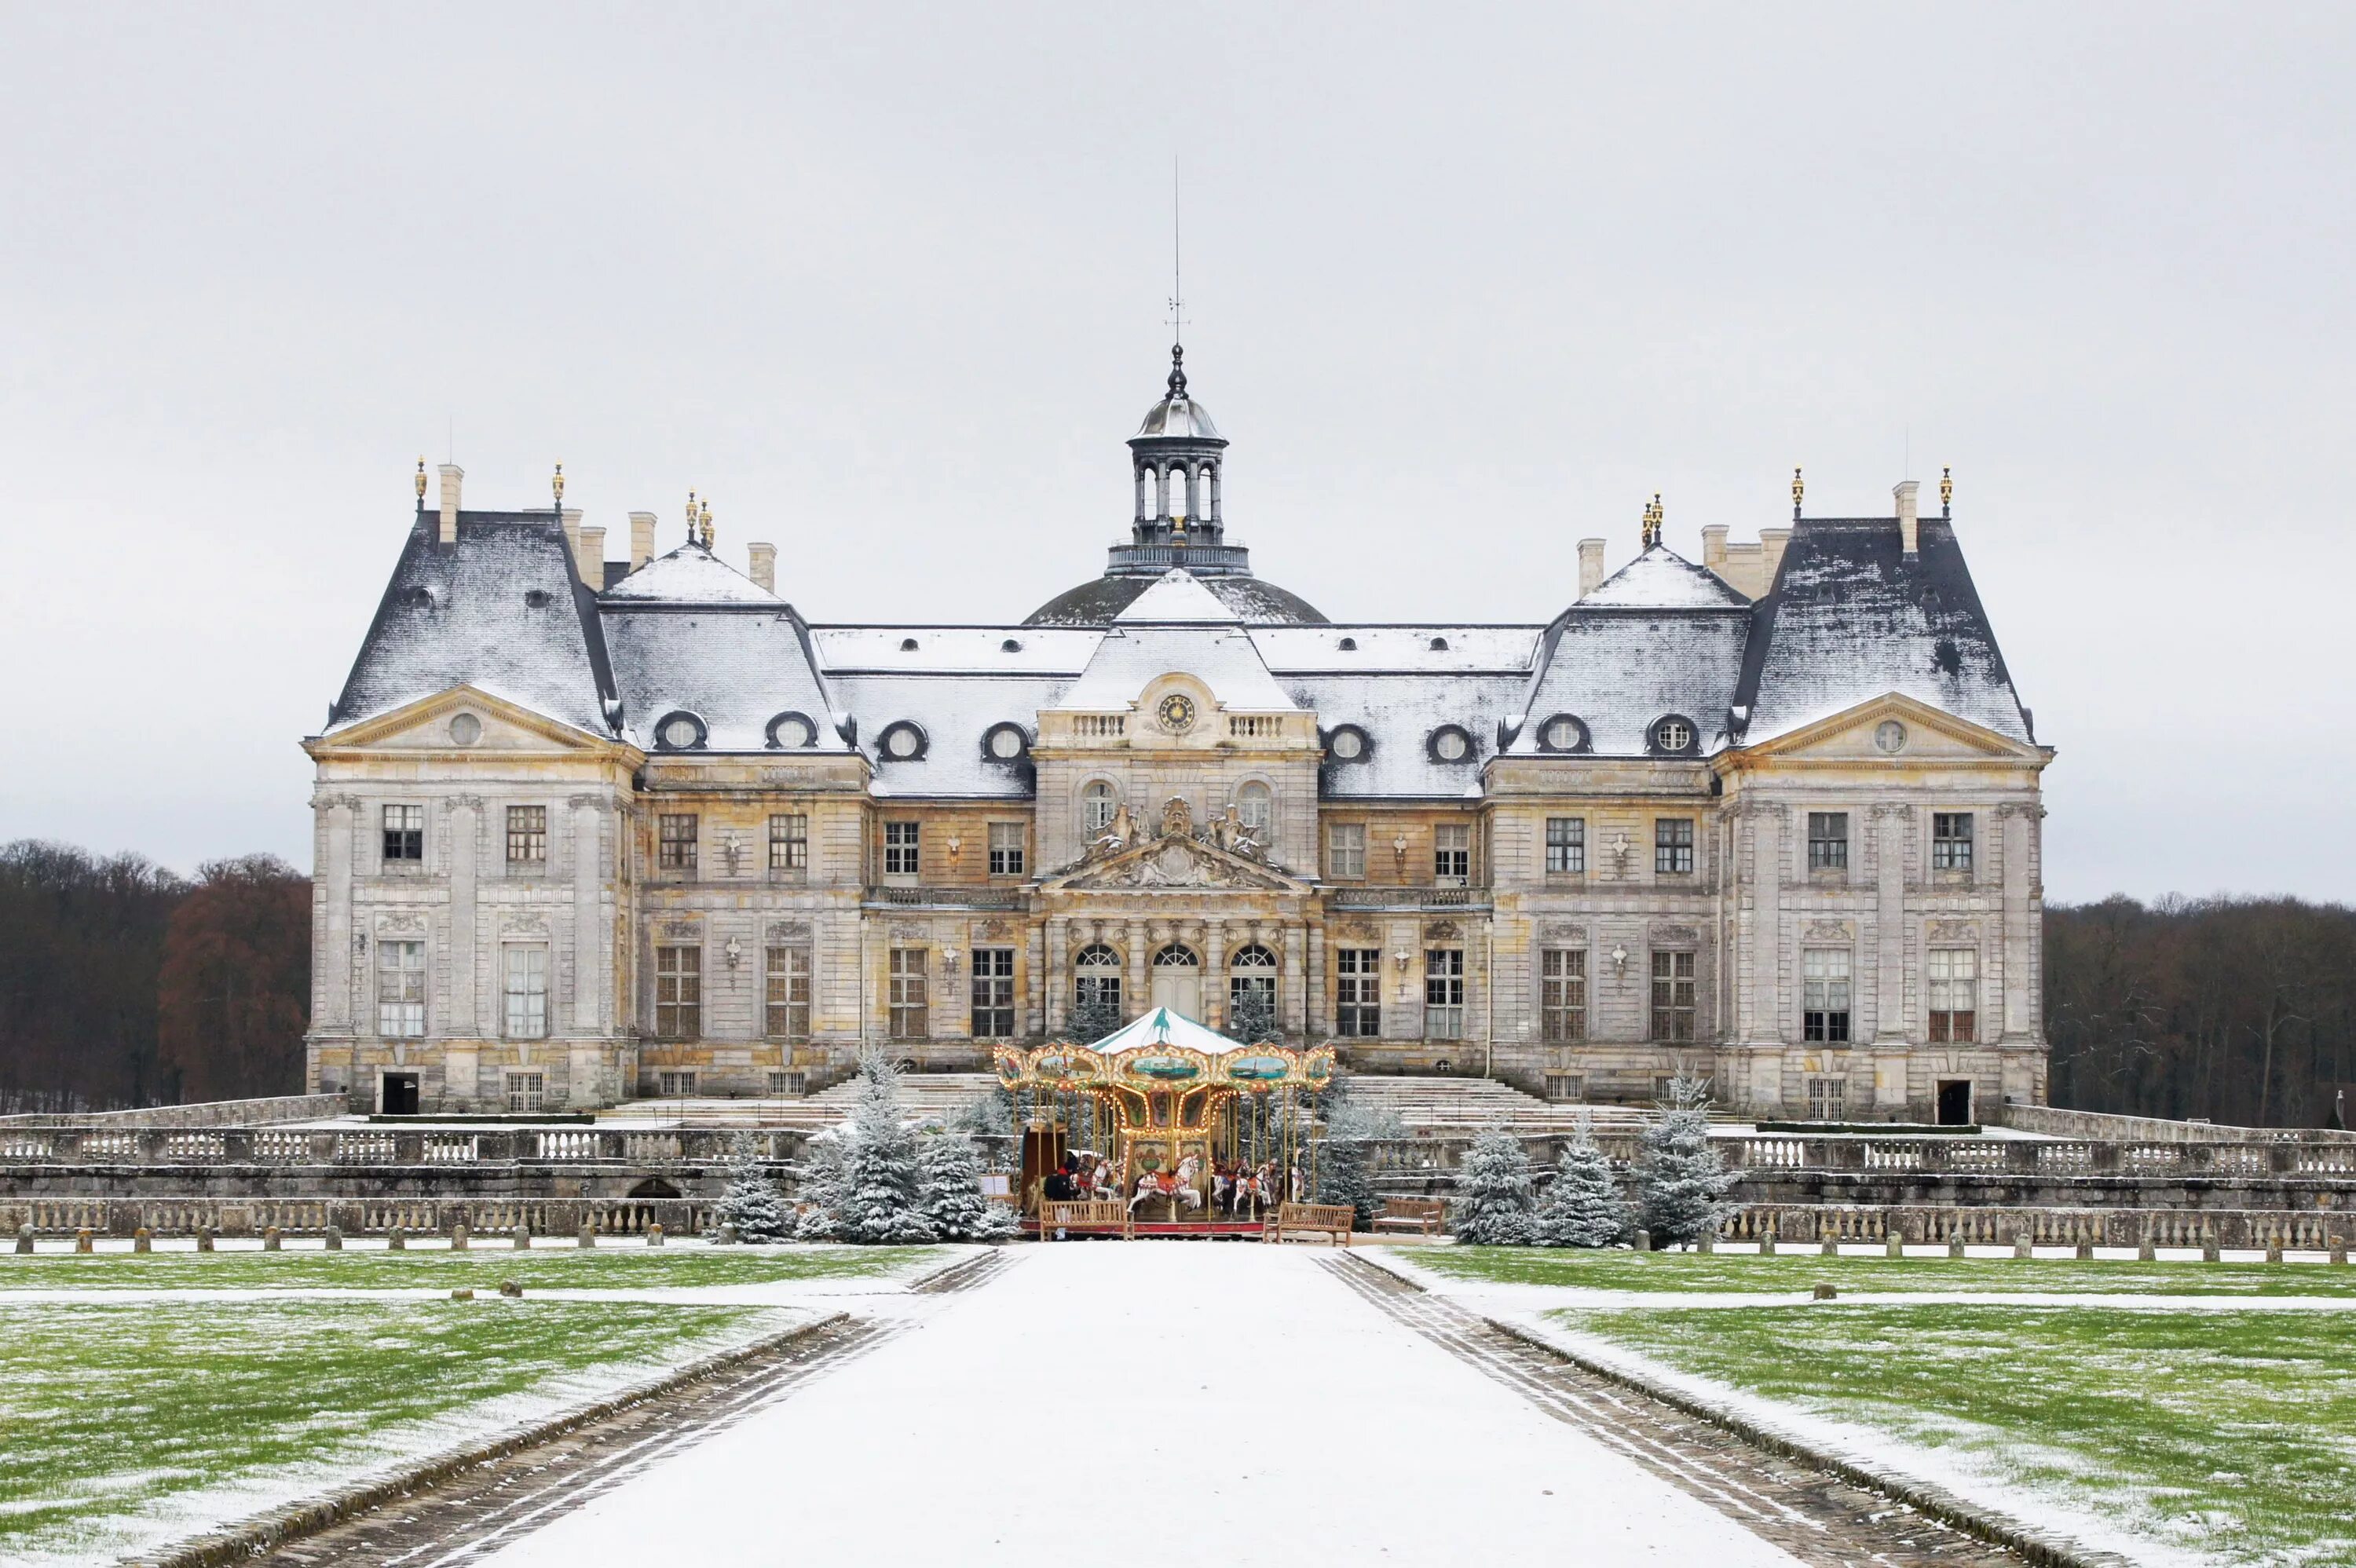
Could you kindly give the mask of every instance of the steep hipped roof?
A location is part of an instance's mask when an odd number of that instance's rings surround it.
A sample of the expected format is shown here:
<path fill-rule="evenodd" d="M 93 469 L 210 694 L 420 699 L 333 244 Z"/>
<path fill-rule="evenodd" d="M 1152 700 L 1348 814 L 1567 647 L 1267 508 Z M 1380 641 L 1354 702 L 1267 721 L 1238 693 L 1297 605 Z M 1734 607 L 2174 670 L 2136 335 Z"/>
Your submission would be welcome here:
<path fill-rule="evenodd" d="M 605 591 L 610 598 L 701 603 L 780 603 L 778 597 L 716 558 L 700 543 L 690 542 L 653 560 Z"/>
<path fill-rule="evenodd" d="M 1238 623 L 1238 615 L 1211 593 L 1202 581 L 1182 568 L 1172 568 L 1125 607 L 1113 618 L 1119 623 Z"/>
<path fill-rule="evenodd" d="M 1057 706 L 1081 709 L 1115 709 L 1136 700 L 1148 683 L 1174 671 L 1200 678 L 1222 705 L 1246 710 L 1284 710 L 1296 705 L 1271 676 L 1248 635 L 1237 623 L 1224 624 L 1119 627 L 1103 637 L 1087 668 Z"/>
<path fill-rule="evenodd" d="M 705 723 L 705 751 L 757 752 L 770 749 L 768 723 L 779 714 L 796 711 L 810 719 L 817 732 L 812 751 L 841 753 L 850 748 L 835 730 L 839 715 L 812 658 L 808 630 L 791 606 L 765 594 L 766 604 L 686 604 L 608 600 L 601 606 L 630 739 L 647 752 L 658 750 L 657 727 L 674 710 L 692 713 Z"/>
<path fill-rule="evenodd" d="M 1541 638 L 1539 661 L 1521 709 L 1523 716 L 1509 750 L 1517 754 L 1536 752 L 1543 720 L 1558 713 L 1576 717 L 1586 726 L 1590 749 L 1598 755 L 1647 755 L 1656 721 L 1674 715 L 1691 720 L 1703 755 L 1727 745 L 1727 711 L 1740 677 L 1751 621 L 1740 603 L 1708 609 L 1595 609 L 1592 595 L 1570 608 Z"/>
<path fill-rule="evenodd" d="M 1713 573 L 1688 561 L 1657 541 L 1578 603 L 1586 608 L 1700 609 L 1746 605 L 1751 602 Z"/>

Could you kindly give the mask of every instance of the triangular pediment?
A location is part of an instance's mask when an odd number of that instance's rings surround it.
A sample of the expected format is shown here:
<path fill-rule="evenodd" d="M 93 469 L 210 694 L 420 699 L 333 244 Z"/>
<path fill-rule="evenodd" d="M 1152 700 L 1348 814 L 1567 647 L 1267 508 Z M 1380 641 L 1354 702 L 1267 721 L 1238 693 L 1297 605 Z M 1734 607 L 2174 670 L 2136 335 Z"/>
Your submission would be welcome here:
<path fill-rule="evenodd" d="M 630 750 L 469 684 L 461 685 L 338 729 L 305 743 L 314 757 L 347 751 L 495 753 L 607 752 Z"/>
<path fill-rule="evenodd" d="M 1126 891 L 1161 889 L 1232 889 L 1301 893 L 1311 891 L 1309 885 L 1265 863 L 1214 847 L 1190 836 L 1173 834 L 1153 838 L 1098 860 L 1087 862 L 1045 880 L 1047 890 L 1087 891 Z"/>
<path fill-rule="evenodd" d="M 1890 692 L 1743 749 L 1751 757 L 1833 762 L 1973 762 L 2005 759 L 2040 763 L 2048 755 L 2042 748 L 2023 743 L 1899 692 Z M 1881 725 L 1893 721 L 1901 728 L 1894 749 L 1883 744 Z"/>

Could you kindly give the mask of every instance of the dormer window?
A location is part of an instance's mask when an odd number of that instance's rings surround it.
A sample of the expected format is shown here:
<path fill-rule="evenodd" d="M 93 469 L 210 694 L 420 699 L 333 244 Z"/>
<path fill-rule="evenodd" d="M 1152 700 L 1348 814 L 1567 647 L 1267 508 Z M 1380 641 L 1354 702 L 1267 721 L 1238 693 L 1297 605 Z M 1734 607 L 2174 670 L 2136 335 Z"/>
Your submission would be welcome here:
<path fill-rule="evenodd" d="M 1345 636 L 1339 639 L 1337 648 L 1341 651 L 1353 652 L 1357 651 L 1358 644 L 1354 637 Z"/>
<path fill-rule="evenodd" d="M 1674 715 L 1657 720 L 1650 732 L 1654 750 L 1661 754 L 1684 754 L 1693 751 L 1697 731 L 1690 720 Z"/>
<path fill-rule="evenodd" d="M 770 720 L 767 729 L 767 745 L 773 749 L 799 749 L 813 746 L 817 738 L 817 727 L 810 716 L 789 710 L 778 714 Z"/>
<path fill-rule="evenodd" d="M 1334 727 L 1326 735 L 1327 754 L 1336 763 L 1353 763 L 1364 761 L 1371 752 L 1371 741 L 1366 731 L 1358 726 L 1346 724 Z"/>
<path fill-rule="evenodd" d="M 919 645 L 917 639 L 911 637 L 905 637 L 900 644 L 900 652 L 911 652 L 917 651 Z"/>
<path fill-rule="evenodd" d="M 669 751 L 682 751 L 701 748 L 705 742 L 707 731 L 703 721 L 691 712 L 678 710 L 666 715 L 656 725 L 656 737 L 659 749 Z"/>
<path fill-rule="evenodd" d="M 992 726 L 983 736 L 982 748 L 985 756 L 997 762 L 1012 762 L 1021 760 L 1027 752 L 1028 736 L 1020 725 L 1009 722 Z"/>
<path fill-rule="evenodd" d="M 911 761 L 923 757 L 927 748 L 927 739 L 924 731 L 913 721 L 900 720 L 888 725 L 877 738 L 878 753 L 888 761 Z"/>
<path fill-rule="evenodd" d="M 1469 731 L 1459 725 L 1450 724 L 1434 729 L 1428 740 L 1428 752 L 1432 760 L 1445 763 L 1460 763 L 1472 759 L 1476 746 Z"/>
<path fill-rule="evenodd" d="M 1011 654 L 1022 652 L 1023 645 L 1018 640 L 1013 638 L 1007 638 L 1001 642 L 1001 652 Z"/>
<path fill-rule="evenodd" d="M 1539 727 L 1537 733 L 1538 745 L 1542 751 L 1553 752 L 1572 752 L 1584 749 L 1588 738 L 1586 727 L 1577 716 L 1558 714 L 1546 719 Z"/>
<path fill-rule="evenodd" d="M 1449 651 L 1451 645 L 1447 638 L 1443 636 L 1434 636 L 1430 640 L 1429 646 L 1430 651 Z"/>

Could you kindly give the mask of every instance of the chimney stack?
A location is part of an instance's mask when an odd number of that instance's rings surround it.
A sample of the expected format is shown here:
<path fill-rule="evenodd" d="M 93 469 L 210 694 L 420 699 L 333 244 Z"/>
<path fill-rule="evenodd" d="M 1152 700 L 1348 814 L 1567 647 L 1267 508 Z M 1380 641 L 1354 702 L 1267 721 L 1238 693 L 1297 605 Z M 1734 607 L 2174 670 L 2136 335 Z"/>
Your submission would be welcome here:
<path fill-rule="evenodd" d="M 463 469 L 454 464 L 445 464 L 439 466 L 440 485 L 440 513 L 438 540 L 442 545 L 453 545 L 456 542 L 463 474 Z"/>
<path fill-rule="evenodd" d="M 1893 488 L 1904 556 L 1912 559 L 1919 553 L 1918 481 L 1908 479 L 1901 482 Z"/>
<path fill-rule="evenodd" d="M 580 530 L 579 574 L 593 592 L 603 591 L 605 573 L 605 528 L 601 527 L 584 527 Z"/>
<path fill-rule="evenodd" d="M 630 528 L 630 570 L 635 571 L 645 566 L 654 556 L 657 520 L 655 513 L 643 511 L 629 512 Z"/>
<path fill-rule="evenodd" d="M 1782 560 L 1792 532 L 1790 527 L 1762 528 L 1760 534 L 1762 557 L 1762 579 L 1760 598 L 1774 592 Z"/>
<path fill-rule="evenodd" d="M 562 522 L 569 550 L 574 562 L 576 571 L 585 579 L 587 574 L 582 539 L 581 520 L 583 514 L 581 508 L 561 508 Z"/>
<path fill-rule="evenodd" d="M 751 579 L 765 591 L 775 592 L 775 571 L 776 548 L 772 543 L 754 542 L 748 545 Z"/>
<path fill-rule="evenodd" d="M 1703 542 L 1703 566 L 1722 578 L 1727 574 L 1729 527 L 1725 525 L 1708 525 L 1700 529 Z"/>
<path fill-rule="evenodd" d="M 1584 599 L 1601 586 L 1604 579 L 1604 556 L 1605 541 L 1601 539 L 1588 539 L 1579 541 L 1579 598 Z"/>

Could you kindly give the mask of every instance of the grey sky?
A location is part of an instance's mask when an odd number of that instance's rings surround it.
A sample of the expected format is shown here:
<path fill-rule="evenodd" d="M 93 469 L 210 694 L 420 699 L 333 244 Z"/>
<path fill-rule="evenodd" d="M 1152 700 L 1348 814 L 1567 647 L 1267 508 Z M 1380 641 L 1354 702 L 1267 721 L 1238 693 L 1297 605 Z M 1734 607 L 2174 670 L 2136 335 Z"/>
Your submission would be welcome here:
<path fill-rule="evenodd" d="M 1805 465 L 1812 514 L 1886 512 L 1892 482 L 1955 467 L 1957 528 L 2024 697 L 2050 744 L 2049 895 L 2245 890 L 2351 897 L 2356 851 L 2318 792 L 2356 773 L 2350 688 L 2351 256 L 2356 14 L 2344 7 L 0 7 L 0 452 L 10 503 L 0 632 L 16 744 L 0 782 L 0 833 L 141 850 L 177 866 L 258 848 L 308 863 L 307 763 L 295 748 L 339 687 L 410 521 L 410 467 L 454 437 L 470 507 L 545 506 L 552 463 L 618 556 L 630 507 L 659 511 L 669 549 L 690 486 L 710 494 L 723 556 L 774 539 L 782 591 L 814 619 L 1012 620 L 1096 571 L 1130 512 L 1125 440 L 1166 369 L 1171 157 L 1184 159 L 1189 370 L 1232 445 L 1226 517 L 1261 571 L 1341 619 L 1545 620 L 1576 592 L 1575 539 L 1602 533 L 1614 566 L 1634 551 L 1643 502 L 1663 492 L 1671 545 L 1696 557 L 1705 522 L 1745 539 L 1787 517 L 1790 468 Z"/>

